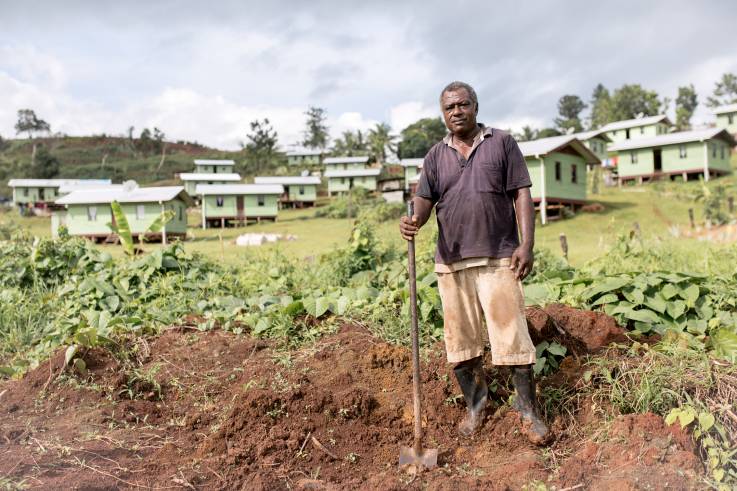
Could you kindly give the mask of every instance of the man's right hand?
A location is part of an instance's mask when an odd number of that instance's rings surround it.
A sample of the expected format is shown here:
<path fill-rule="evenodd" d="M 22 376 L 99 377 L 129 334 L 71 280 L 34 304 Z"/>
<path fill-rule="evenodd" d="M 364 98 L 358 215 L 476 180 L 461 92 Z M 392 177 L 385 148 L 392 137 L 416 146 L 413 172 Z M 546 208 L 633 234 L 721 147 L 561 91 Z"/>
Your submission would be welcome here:
<path fill-rule="evenodd" d="M 414 236 L 418 233 L 419 229 L 418 222 L 418 216 L 414 214 L 411 220 L 409 216 L 402 216 L 400 220 L 400 224 L 399 226 L 401 235 L 405 240 L 409 241 L 413 240 Z"/>

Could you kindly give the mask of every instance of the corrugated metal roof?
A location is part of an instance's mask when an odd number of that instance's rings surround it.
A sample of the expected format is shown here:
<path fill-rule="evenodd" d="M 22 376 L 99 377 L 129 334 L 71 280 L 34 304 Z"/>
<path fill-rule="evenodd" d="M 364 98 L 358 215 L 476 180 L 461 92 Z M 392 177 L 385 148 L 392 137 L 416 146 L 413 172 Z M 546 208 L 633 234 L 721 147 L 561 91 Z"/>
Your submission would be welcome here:
<path fill-rule="evenodd" d="M 58 191 L 61 194 L 67 194 L 77 190 L 104 189 L 123 189 L 124 185 L 122 184 L 96 184 L 84 183 L 86 184 L 81 184 L 65 185 L 59 186 Z"/>
<path fill-rule="evenodd" d="M 278 194 L 284 194 L 284 189 L 282 185 L 264 184 L 228 184 L 224 185 L 196 185 L 196 194 L 205 195 L 255 195 Z"/>
<path fill-rule="evenodd" d="M 400 160 L 400 164 L 404 167 L 417 167 L 422 168 L 424 160 L 423 158 L 406 158 Z"/>
<path fill-rule="evenodd" d="M 367 163 L 370 158 L 367 156 L 359 156 L 353 157 L 344 156 L 340 157 L 329 157 L 324 159 L 323 163 L 327 165 L 328 164 L 353 163 Z"/>
<path fill-rule="evenodd" d="M 192 202 L 191 197 L 185 192 L 183 187 L 179 186 L 166 186 L 164 187 L 153 187 L 135 188 L 130 190 L 120 189 L 94 189 L 76 190 L 67 195 L 56 200 L 55 203 L 60 205 L 83 204 L 105 204 L 114 201 L 121 203 L 128 203 L 167 202 L 177 197 L 181 197 L 188 204 Z"/>
<path fill-rule="evenodd" d="M 286 157 L 293 156 L 308 156 L 321 155 L 326 152 L 323 151 L 325 150 L 317 150 L 306 149 L 302 150 L 291 150 L 286 153 Z"/>
<path fill-rule="evenodd" d="M 59 187 L 65 185 L 84 185 L 88 184 L 93 185 L 110 185 L 112 181 L 109 179 L 10 179 L 8 183 L 8 187 Z"/>
<path fill-rule="evenodd" d="M 202 159 L 195 159 L 194 161 L 195 165 L 223 165 L 232 166 L 236 163 L 232 160 L 224 160 Z"/>
<path fill-rule="evenodd" d="M 608 124 L 600 129 L 604 131 L 612 131 L 655 124 L 664 121 L 670 124 L 670 121 L 665 114 L 658 115 L 613 122 Z"/>
<path fill-rule="evenodd" d="M 326 171 L 324 175 L 326 178 L 341 177 L 357 177 L 378 176 L 382 170 L 379 168 L 373 168 L 371 169 L 346 169 Z"/>
<path fill-rule="evenodd" d="M 718 137 L 734 145 L 734 140 L 731 136 L 725 129 L 715 128 L 707 128 L 698 130 L 670 133 L 649 138 L 642 138 L 632 139 L 612 144 L 608 146 L 608 151 L 618 151 L 642 148 L 662 146 L 694 142 L 699 142 Z"/>
<path fill-rule="evenodd" d="M 319 185 L 321 181 L 320 177 L 306 176 L 263 176 L 259 177 L 254 177 L 254 184 L 270 184 L 293 185 Z"/>
<path fill-rule="evenodd" d="M 599 158 L 587 147 L 578 139 L 573 135 L 562 135 L 553 137 L 539 139 L 526 142 L 520 142 L 519 147 L 525 157 L 541 157 L 568 146 L 573 147 L 584 159 L 588 163 L 596 163 L 600 162 Z"/>
<path fill-rule="evenodd" d="M 722 114 L 726 113 L 737 112 L 737 103 L 733 103 L 735 104 L 731 104 L 718 107 L 713 110 L 714 115 L 715 114 Z"/>
<path fill-rule="evenodd" d="M 601 138 L 607 142 L 613 141 L 606 135 L 606 131 L 603 129 L 590 130 L 590 131 L 575 133 L 571 135 L 577 138 L 582 141 L 585 141 L 592 138 L 597 137 Z"/>
<path fill-rule="evenodd" d="M 241 181 L 241 176 L 237 173 L 180 173 L 179 178 L 184 181 L 216 181 L 214 180 L 223 181 Z"/>

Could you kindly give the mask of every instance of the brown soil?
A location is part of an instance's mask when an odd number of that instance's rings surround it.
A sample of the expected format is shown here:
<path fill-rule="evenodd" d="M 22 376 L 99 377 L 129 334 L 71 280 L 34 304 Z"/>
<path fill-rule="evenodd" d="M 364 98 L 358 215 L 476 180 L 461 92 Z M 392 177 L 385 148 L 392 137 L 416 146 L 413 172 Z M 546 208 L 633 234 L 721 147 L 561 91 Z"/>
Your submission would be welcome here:
<path fill-rule="evenodd" d="M 459 440 L 454 429 L 464 410 L 450 367 L 444 360 L 441 345 L 429 351 L 423 365 L 425 446 L 439 449 L 439 468 L 416 476 L 398 468 L 399 447 L 412 442 L 412 416 L 410 358 L 407 349 L 383 343 L 362 328 L 346 325 L 336 334 L 325 337 L 314 345 L 288 354 L 272 343 L 222 332 L 172 329 L 138 348 L 142 365 L 133 373 L 101 349 L 83 354 L 87 369 L 84 375 L 69 368 L 60 373 L 64 353 L 60 353 L 21 380 L 0 383 L 0 476 L 33 488 L 56 489 L 406 489 L 518 489 L 537 481 L 559 488 L 593 489 L 690 489 L 699 486 L 703 470 L 687 434 L 652 414 L 621 416 L 605 423 L 600 407 L 585 399 L 573 409 L 572 417 L 548 416 L 556 439 L 544 449 L 529 444 L 521 434 L 519 415 L 506 404 L 510 394 L 507 369 L 489 369 L 487 375 L 495 393 L 481 432 L 471 440 Z M 575 392 L 583 371 L 579 356 L 566 357 L 557 373 L 539 383 L 542 390 L 568 389 Z M 603 323 L 578 319 L 569 313 L 569 322 L 597 327 Z"/>

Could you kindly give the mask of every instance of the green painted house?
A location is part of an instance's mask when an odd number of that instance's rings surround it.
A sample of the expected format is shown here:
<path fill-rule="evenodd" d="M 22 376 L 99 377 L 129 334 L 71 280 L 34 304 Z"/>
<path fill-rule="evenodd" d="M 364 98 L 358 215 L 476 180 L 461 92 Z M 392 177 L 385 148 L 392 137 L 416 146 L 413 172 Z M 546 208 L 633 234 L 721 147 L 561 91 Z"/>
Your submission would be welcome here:
<path fill-rule="evenodd" d="M 666 134 L 670 131 L 672 124 L 666 115 L 655 115 L 610 123 L 599 129 L 607 135 L 612 142 L 617 143 L 622 141 L 646 138 L 650 138 Z"/>
<path fill-rule="evenodd" d="M 716 117 L 716 124 L 717 128 L 724 129 L 737 138 L 737 103 L 733 104 L 722 106 L 717 108 L 713 111 Z"/>
<path fill-rule="evenodd" d="M 372 192 L 377 190 L 377 180 L 382 168 L 368 168 L 370 169 L 360 168 L 362 169 L 332 170 L 326 171 L 324 175 L 328 180 L 328 195 L 341 194 L 345 193 L 355 188 L 362 188 Z"/>
<path fill-rule="evenodd" d="M 197 186 L 197 192 L 201 197 L 201 224 L 203 229 L 214 226 L 224 227 L 230 224 L 246 224 L 249 220 L 259 222 L 263 219 L 276 221 L 279 208 L 279 199 L 284 193 L 283 185 L 263 184 L 228 184 L 226 185 L 201 185 Z"/>
<path fill-rule="evenodd" d="M 53 204 L 58 198 L 67 194 L 73 190 L 87 188 L 94 188 L 111 186 L 111 180 L 107 179 L 9 179 L 8 186 L 12 189 L 13 195 L 13 203 L 15 207 L 36 208 L 45 208 Z"/>
<path fill-rule="evenodd" d="M 323 150 L 313 150 L 303 149 L 301 150 L 294 150 L 286 152 L 287 162 L 289 166 L 300 166 L 305 167 L 318 166 L 322 164 Z"/>
<path fill-rule="evenodd" d="M 423 158 L 405 158 L 400 160 L 400 164 L 404 169 L 404 183 L 405 191 L 415 191 L 412 187 L 413 182 L 416 182 L 415 176 L 419 176 L 424 160 Z"/>
<path fill-rule="evenodd" d="M 308 176 L 265 176 L 254 178 L 254 184 L 279 185 L 283 185 L 284 191 L 279 200 L 281 205 L 299 208 L 313 206 L 317 198 L 317 188 L 321 182 L 320 177 Z"/>
<path fill-rule="evenodd" d="M 671 133 L 650 138 L 625 141 L 609 145 L 609 153 L 617 153 L 617 169 L 620 183 L 631 181 L 642 182 L 647 180 L 666 177 L 670 179 L 678 177 L 684 180 L 702 175 L 707 182 L 712 176 L 731 173 L 730 158 L 730 149 L 736 142 L 727 130 L 719 128 L 704 129 Z"/>
<path fill-rule="evenodd" d="M 209 173 L 214 174 L 229 173 L 233 173 L 235 162 L 232 160 L 223 160 L 201 159 L 194 160 L 196 173 Z"/>
<path fill-rule="evenodd" d="M 212 185 L 221 184 L 233 184 L 241 181 L 241 176 L 236 173 L 213 173 L 196 172 L 192 173 L 180 173 L 179 178 L 182 182 L 186 192 L 191 196 L 196 197 L 196 187 L 201 184 L 208 184 Z"/>
<path fill-rule="evenodd" d="M 348 170 L 365 169 L 369 160 L 369 156 L 342 156 L 340 157 L 331 157 L 325 158 L 323 162 L 325 167 L 326 172 L 341 170 Z"/>
<path fill-rule="evenodd" d="M 598 129 L 585 132 L 573 133 L 571 136 L 575 137 L 594 153 L 604 166 L 607 167 L 608 152 L 607 147 L 612 141 L 603 129 Z M 589 167 L 589 171 L 593 169 L 593 167 Z"/>
<path fill-rule="evenodd" d="M 164 211 L 173 210 L 174 217 L 161 232 L 146 237 L 163 240 L 164 244 L 170 237 L 185 238 L 187 226 L 187 216 L 186 209 L 194 203 L 182 186 L 152 187 L 140 188 L 134 185 L 127 185 L 119 189 L 104 189 L 76 190 L 55 201 L 55 209 L 52 213 L 52 235 L 57 235 L 60 226 L 65 226 L 70 235 L 81 236 L 95 240 L 108 239 L 114 236 L 108 224 L 115 222 L 110 203 L 117 201 L 124 211 L 134 237 L 144 234 L 156 218 Z"/>
<path fill-rule="evenodd" d="M 564 135 L 518 143 L 525 158 L 532 183 L 531 194 L 536 207 L 540 212 L 542 224 L 546 224 L 549 218 L 559 216 L 563 208 L 576 208 L 586 203 L 587 167 L 601 164 L 600 158 L 574 135 Z"/>

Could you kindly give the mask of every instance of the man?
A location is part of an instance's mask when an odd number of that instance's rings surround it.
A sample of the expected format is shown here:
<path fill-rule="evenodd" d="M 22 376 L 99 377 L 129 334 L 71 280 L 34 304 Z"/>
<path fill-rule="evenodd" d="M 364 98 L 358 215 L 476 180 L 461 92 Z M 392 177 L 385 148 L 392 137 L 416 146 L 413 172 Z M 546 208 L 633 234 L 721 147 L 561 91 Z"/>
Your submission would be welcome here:
<path fill-rule="evenodd" d="M 448 135 L 426 154 L 414 202 L 415 216 L 400 219 L 400 233 L 405 240 L 412 240 L 429 218 L 435 205 L 439 232 L 435 260 L 435 270 L 444 313 L 444 337 L 448 362 L 455 364 L 454 371 L 467 405 L 467 413 L 459 426 L 461 436 L 470 436 L 480 427 L 487 402 L 487 388 L 482 361 L 485 344 L 483 325 L 485 320 L 491 347 L 493 365 L 510 365 L 517 394 L 513 405 L 524 421 L 523 430 L 534 444 L 544 443 L 548 435 L 548 429 L 538 414 L 532 370 L 537 354 L 527 329 L 521 281 L 533 270 L 534 210 L 530 192 L 531 182 L 523 156 L 515 140 L 505 132 L 478 124 L 476 120 L 479 105 L 474 89 L 466 83 L 454 82 L 444 88 L 439 99 Z"/>

